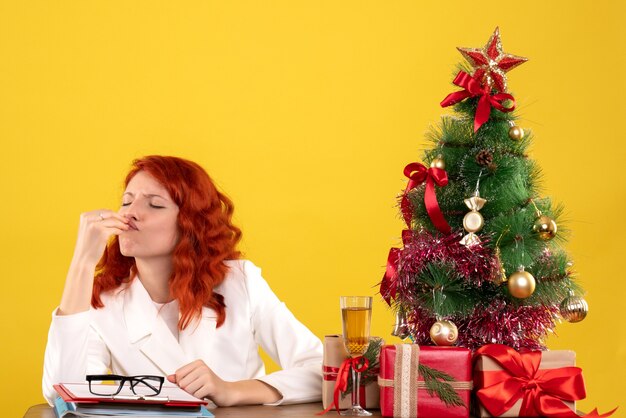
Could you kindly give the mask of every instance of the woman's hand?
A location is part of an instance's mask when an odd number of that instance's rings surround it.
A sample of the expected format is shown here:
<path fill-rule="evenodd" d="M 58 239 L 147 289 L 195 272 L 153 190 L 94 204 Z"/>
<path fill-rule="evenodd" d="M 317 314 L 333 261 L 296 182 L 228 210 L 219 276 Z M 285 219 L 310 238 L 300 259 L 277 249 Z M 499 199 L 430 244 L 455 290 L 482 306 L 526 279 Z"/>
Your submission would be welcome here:
<path fill-rule="evenodd" d="M 114 235 L 118 235 L 125 231 L 129 230 L 128 219 L 114 211 L 104 209 L 82 213 L 80 216 L 80 221 L 77 240 L 73 260 L 90 264 L 96 265 L 103 253 L 109 238 Z"/>
<path fill-rule="evenodd" d="M 218 406 L 226 406 L 271 403 L 276 402 L 282 398 L 281 394 L 274 388 L 258 380 L 248 380 L 233 382 L 228 382 L 221 379 L 201 360 L 197 360 L 180 368 L 174 374 L 166 376 L 168 381 L 174 383 L 187 392 L 198 398 L 209 398 Z"/>
<path fill-rule="evenodd" d="M 230 394 L 229 388 L 229 382 L 226 382 L 220 378 L 201 360 L 197 360 L 180 368 L 173 374 L 167 376 L 168 381 L 176 384 L 185 391 L 199 399 L 210 398 L 217 406 L 229 406 L 233 404 Z"/>
<path fill-rule="evenodd" d="M 65 315 L 74 314 L 86 311 L 90 308 L 93 287 L 95 268 L 104 251 L 109 238 L 113 235 L 118 235 L 129 229 L 128 220 L 121 215 L 111 210 L 102 209 L 81 214 L 78 235 L 73 257 L 66 280 L 61 302 L 57 311 L 57 315 Z"/>

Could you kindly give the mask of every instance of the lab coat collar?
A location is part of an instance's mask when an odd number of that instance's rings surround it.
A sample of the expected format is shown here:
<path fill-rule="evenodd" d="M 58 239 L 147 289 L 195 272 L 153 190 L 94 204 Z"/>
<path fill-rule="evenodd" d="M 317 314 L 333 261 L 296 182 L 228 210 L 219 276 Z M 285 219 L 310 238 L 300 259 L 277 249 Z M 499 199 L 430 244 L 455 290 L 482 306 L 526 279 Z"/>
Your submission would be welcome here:
<path fill-rule="evenodd" d="M 211 357 L 211 349 L 216 327 L 216 314 L 211 308 L 203 307 L 202 318 L 191 322 L 186 329 L 179 332 L 179 340 L 177 341 L 165 322 L 158 314 L 158 310 L 138 277 L 134 277 L 124 296 L 124 316 L 131 344 L 138 346 L 139 350 L 151 360 L 165 375 L 174 373 L 177 369 L 197 359 L 201 359 L 208 365 Z"/>

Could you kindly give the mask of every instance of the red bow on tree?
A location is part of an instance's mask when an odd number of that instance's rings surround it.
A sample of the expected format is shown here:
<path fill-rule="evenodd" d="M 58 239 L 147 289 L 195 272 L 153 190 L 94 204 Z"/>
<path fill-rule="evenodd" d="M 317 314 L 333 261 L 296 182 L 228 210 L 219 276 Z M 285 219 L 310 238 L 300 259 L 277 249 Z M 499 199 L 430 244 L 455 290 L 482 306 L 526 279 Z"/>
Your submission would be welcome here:
<path fill-rule="evenodd" d="M 395 298 L 397 291 L 397 286 L 398 266 L 402 250 L 398 248 L 391 248 L 389 252 L 385 273 L 381 282 L 379 292 L 388 305 L 391 306 L 391 300 Z M 402 235 L 402 239 L 403 245 L 406 245 L 411 236 L 412 232 L 411 230 L 403 230 Z"/>
<path fill-rule="evenodd" d="M 451 106 L 469 97 L 473 97 L 480 96 L 475 114 L 474 125 L 474 133 L 489 119 L 492 106 L 503 112 L 512 112 L 515 108 L 515 100 L 513 96 L 507 93 L 499 93 L 494 95 L 490 95 L 491 89 L 488 85 L 482 86 L 479 80 L 464 72 L 460 71 L 452 83 L 464 89 L 464 90 L 451 93 L 439 104 L 443 107 Z M 501 103 L 505 100 L 509 100 L 513 102 L 510 107 L 505 106 Z"/>
<path fill-rule="evenodd" d="M 401 203 L 401 211 L 408 227 L 411 228 L 412 209 L 407 195 L 409 191 L 426 181 L 426 187 L 424 197 L 425 206 L 428 214 L 435 227 L 440 231 L 446 234 L 450 234 L 451 230 L 440 209 L 438 204 L 434 186 L 436 184 L 441 187 L 448 185 L 448 179 L 446 170 L 434 167 L 428 168 L 419 163 L 410 163 L 404 169 L 404 175 L 410 179 L 405 190 Z"/>
<path fill-rule="evenodd" d="M 404 219 L 408 227 L 411 227 L 412 210 L 410 202 L 407 195 L 414 188 L 426 181 L 426 185 L 424 199 L 427 212 L 435 227 L 440 231 L 447 234 L 451 233 L 451 228 L 445 219 L 439 207 L 435 191 L 435 183 L 439 186 L 445 186 L 448 182 L 447 174 L 445 170 L 433 167 L 427 169 L 425 166 L 419 163 L 410 163 L 404 169 L 404 174 L 409 180 L 401 201 L 401 211 Z M 391 301 L 396 295 L 397 284 L 398 264 L 402 250 L 397 248 L 391 248 L 388 257 L 386 271 L 380 285 L 380 293 L 386 302 L 391 306 Z M 403 243 L 406 243 L 411 234 L 411 229 L 403 231 L 402 235 Z"/>
<path fill-rule="evenodd" d="M 477 392 L 477 396 L 492 416 L 499 416 L 511 408 L 519 399 L 523 399 L 519 416 L 579 418 L 563 401 L 574 401 L 586 398 L 586 392 L 581 369 L 577 367 L 568 367 L 540 370 L 541 351 L 534 351 L 522 354 L 507 346 L 498 344 L 491 344 L 482 347 L 476 351 L 476 355 L 485 355 L 497 362 L 504 369 L 497 371 L 479 371 L 477 377 L 482 383 L 481 388 Z M 596 409 L 586 417 L 609 417 L 615 410 L 599 416 Z"/>

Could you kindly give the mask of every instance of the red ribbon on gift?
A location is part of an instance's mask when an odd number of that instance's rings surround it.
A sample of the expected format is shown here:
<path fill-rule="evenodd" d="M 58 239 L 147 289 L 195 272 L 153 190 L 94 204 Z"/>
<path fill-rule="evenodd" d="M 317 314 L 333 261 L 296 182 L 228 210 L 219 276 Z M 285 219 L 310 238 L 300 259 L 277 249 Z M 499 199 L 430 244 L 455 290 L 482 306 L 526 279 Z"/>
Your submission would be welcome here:
<path fill-rule="evenodd" d="M 424 197 L 425 206 L 428 214 L 435 227 L 440 231 L 446 234 L 450 233 L 451 229 L 440 210 L 435 192 L 435 184 L 442 187 L 448 184 L 448 179 L 446 170 L 434 167 L 428 168 L 419 163 L 410 163 L 404 169 L 404 175 L 410 179 L 405 190 L 401 203 L 401 211 L 408 227 L 411 228 L 412 209 L 407 195 L 409 191 L 426 181 L 426 185 Z"/>
<path fill-rule="evenodd" d="M 457 103 L 469 97 L 473 97 L 480 96 L 475 114 L 474 125 L 474 133 L 489 119 L 492 106 L 503 112 L 512 112 L 515 108 L 515 100 L 512 95 L 505 93 L 499 93 L 494 95 L 490 95 L 491 89 L 488 85 L 482 86 L 479 80 L 461 70 L 454 79 L 453 84 L 463 88 L 464 90 L 450 93 L 440 104 L 443 108 Z M 501 103 L 508 99 L 514 103 L 509 107 L 505 106 Z"/>
<path fill-rule="evenodd" d="M 482 386 L 477 392 L 477 396 L 492 416 L 499 416 L 511 408 L 519 399 L 523 399 L 519 416 L 533 416 L 579 418 L 577 414 L 568 407 L 562 401 L 574 401 L 586 398 L 586 392 L 581 369 L 577 367 L 568 367 L 540 370 L 541 351 L 534 351 L 522 354 L 507 346 L 498 344 L 491 344 L 482 347 L 476 351 L 476 355 L 488 356 L 499 364 L 504 369 L 497 371 L 477 371 L 477 379 L 482 382 Z M 598 415 L 596 409 L 586 417 L 609 417 L 615 410 L 603 415 Z"/>
<path fill-rule="evenodd" d="M 339 396 L 347 390 L 348 379 L 351 369 L 353 369 L 357 372 L 364 372 L 369 366 L 369 360 L 363 356 L 356 357 L 349 357 L 344 360 L 337 371 L 337 376 L 334 391 L 334 396 L 333 403 L 327 407 L 324 411 L 318 413 L 315 415 L 323 415 L 325 414 L 335 407 L 338 413 L 340 412 L 339 405 Z"/>
<path fill-rule="evenodd" d="M 334 367 L 322 365 L 323 376 L 323 380 L 328 381 L 336 381 L 338 376 L 339 369 L 338 367 Z M 370 373 L 377 375 L 379 372 L 379 368 L 372 368 Z M 363 388 L 364 388 L 363 384 L 359 385 Z"/>

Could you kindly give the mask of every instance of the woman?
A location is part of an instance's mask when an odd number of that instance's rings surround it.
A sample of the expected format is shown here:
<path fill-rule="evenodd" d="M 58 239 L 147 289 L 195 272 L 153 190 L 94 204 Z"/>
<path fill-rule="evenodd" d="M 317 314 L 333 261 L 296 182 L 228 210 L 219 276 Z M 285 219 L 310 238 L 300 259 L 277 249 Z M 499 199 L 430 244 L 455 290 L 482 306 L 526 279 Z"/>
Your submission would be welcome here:
<path fill-rule="evenodd" d="M 52 385 L 61 382 L 84 382 L 86 374 L 162 375 L 196 397 L 210 399 L 219 406 L 250 404 L 282 404 L 321 400 L 321 342 L 291 314 L 273 293 L 253 263 L 238 259 L 240 254 L 235 248 L 242 232 L 231 223 L 233 206 L 230 200 L 218 191 L 205 171 L 193 162 L 175 157 L 149 156 L 135 161 L 126 181 L 120 211 L 99 210 L 82 214 L 76 246 L 60 304 L 53 314 L 44 361 L 43 392 L 50 405 L 56 396 Z M 283 368 L 266 376 L 258 351 L 258 344 Z"/>

